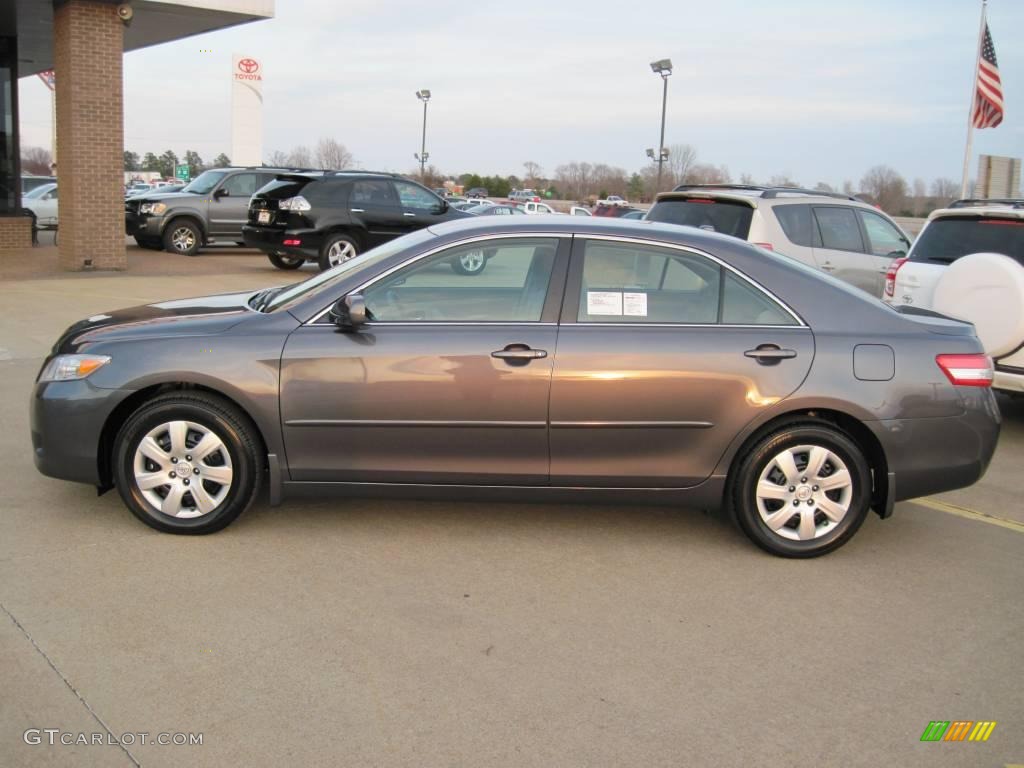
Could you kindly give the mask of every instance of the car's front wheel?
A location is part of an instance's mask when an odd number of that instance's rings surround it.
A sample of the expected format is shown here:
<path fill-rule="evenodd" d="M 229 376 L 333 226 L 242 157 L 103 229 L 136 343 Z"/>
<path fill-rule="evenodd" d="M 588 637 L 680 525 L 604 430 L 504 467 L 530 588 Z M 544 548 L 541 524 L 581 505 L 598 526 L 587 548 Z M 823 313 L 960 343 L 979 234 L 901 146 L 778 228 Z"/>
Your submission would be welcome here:
<path fill-rule="evenodd" d="M 358 243 L 351 237 L 341 234 L 335 234 L 328 237 L 323 243 L 321 248 L 318 262 L 321 270 L 325 271 L 341 264 L 355 257 L 359 252 Z"/>
<path fill-rule="evenodd" d="M 260 486 L 263 468 L 257 435 L 246 417 L 229 403 L 216 396 L 199 392 L 181 393 L 175 392 L 159 396 L 144 405 L 129 418 L 119 431 L 115 441 L 113 462 L 115 483 L 122 498 L 134 515 L 149 526 L 165 532 L 183 534 L 204 534 L 214 532 L 228 525 L 252 503 Z"/>
<path fill-rule="evenodd" d="M 202 244 L 202 234 L 197 225 L 186 219 L 180 219 L 172 222 L 165 230 L 163 237 L 164 248 L 170 252 L 190 256 L 196 255 Z"/>
<path fill-rule="evenodd" d="M 305 259 L 300 256 L 294 256 L 278 253 L 269 253 L 268 258 L 275 267 L 282 270 L 294 270 L 299 268 L 305 263 Z"/>
<path fill-rule="evenodd" d="M 733 506 L 739 526 L 755 544 L 775 555 L 800 558 L 823 555 L 845 544 L 858 530 L 869 510 L 871 493 L 870 468 L 862 450 L 849 436 L 826 423 L 813 421 L 789 424 L 761 438 L 742 458 L 731 481 Z"/>

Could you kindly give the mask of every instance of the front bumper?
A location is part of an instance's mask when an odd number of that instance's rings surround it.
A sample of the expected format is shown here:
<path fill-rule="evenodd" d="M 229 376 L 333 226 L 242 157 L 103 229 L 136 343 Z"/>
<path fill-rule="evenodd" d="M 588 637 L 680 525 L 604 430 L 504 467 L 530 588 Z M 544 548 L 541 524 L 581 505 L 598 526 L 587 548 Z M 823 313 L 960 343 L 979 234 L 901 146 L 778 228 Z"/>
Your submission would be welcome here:
<path fill-rule="evenodd" d="M 164 217 L 159 215 L 142 214 L 128 210 L 125 211 L 125 233 L 130 236 L 158 238 L 162 236 Z"/>
<path fill-rule="evenodd" d="M 318 259 L 322 236 L 314 230 L 296 230 L 292 229 L 284 230 L 270 227 L 247 224 L 242 227 L 243 240 L 247 246 L 260 249 L 266 253 L 276 253 L 302 257 L 311 260 Z M 301 241 L 301 246 L 287 246 L 283 244 L 284 240 L 297 240 Z"/>
<path fill-rule="evenodd" d="M 36 383 L 33 389 L 30 411 L 30 423 L 34 462 L 39 472 L 50 477 L 95 485 L 101 484 L 98 452 L 103 427 L 112 412 L 132 392 L 118 389 L 101 389 L 93 386 L 87 380 Z"/>

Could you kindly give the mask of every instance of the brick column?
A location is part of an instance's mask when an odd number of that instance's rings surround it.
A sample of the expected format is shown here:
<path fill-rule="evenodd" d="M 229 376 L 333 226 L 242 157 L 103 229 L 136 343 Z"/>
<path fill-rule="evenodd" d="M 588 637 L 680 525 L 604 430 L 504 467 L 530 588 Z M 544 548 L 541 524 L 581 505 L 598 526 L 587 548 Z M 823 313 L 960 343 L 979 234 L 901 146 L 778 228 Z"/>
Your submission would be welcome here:
<path fill-rule="evenodd" d="M 127 266 L 124 237 L 123 150 L 123 25 L 117 15 L 117 5 L 87 0 L 70 0 L 54 9 L 54 59 L 56 86 L 59 199 L 59 255 L 61 267 L 66 270 L 103 269 L 124 270 Z"/>

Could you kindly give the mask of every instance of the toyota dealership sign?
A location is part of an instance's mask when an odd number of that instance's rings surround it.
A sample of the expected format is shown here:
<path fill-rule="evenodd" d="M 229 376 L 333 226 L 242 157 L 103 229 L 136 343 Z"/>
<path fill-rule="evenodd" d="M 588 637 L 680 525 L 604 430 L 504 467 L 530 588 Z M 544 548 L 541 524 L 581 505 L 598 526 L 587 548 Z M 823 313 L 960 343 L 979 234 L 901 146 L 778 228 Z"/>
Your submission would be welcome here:
<path fill-rule="evenodd" d="M 260 73 L 261 66 L 257 59 L 249 57 L 238 58 L 235 64 L 234 78 L 237 80 L 250 81 L 262 81 L 262 76 Z"/>
<path fill-rule="evenodd" d="M 263 69 L 260 60 L 253 56 L 235 53 L 232 58 L 231 75 L 232 107 L 232 148 L 230 156 L 233 164 L 237 166 L 250 166 L 259 165 L 262 161 L 262 119 L 263 97 L 262 93 Z"/>

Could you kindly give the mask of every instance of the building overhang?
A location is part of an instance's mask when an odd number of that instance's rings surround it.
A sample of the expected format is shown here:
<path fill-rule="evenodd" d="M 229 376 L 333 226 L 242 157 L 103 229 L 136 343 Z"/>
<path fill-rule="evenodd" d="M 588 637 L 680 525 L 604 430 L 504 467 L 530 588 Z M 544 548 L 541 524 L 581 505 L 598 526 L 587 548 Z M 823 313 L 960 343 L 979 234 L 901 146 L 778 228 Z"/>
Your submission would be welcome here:
<path fill-rule="evenodd" d="M 91 0 L 115 5 L 124 4 L 132 6 L 133 17 L 124 30 L 124 51 L 132 51 L 258 20 L 272 18 L 274 14 L 274 0 L 132 0 L 128 2 L 113 0 Z M 0 0 L 0 28 L 15 28 L 18 42 L 18 73 L 20 78 L 53 68 L 53 9 L 63 4 L 64 0 Z"/>

